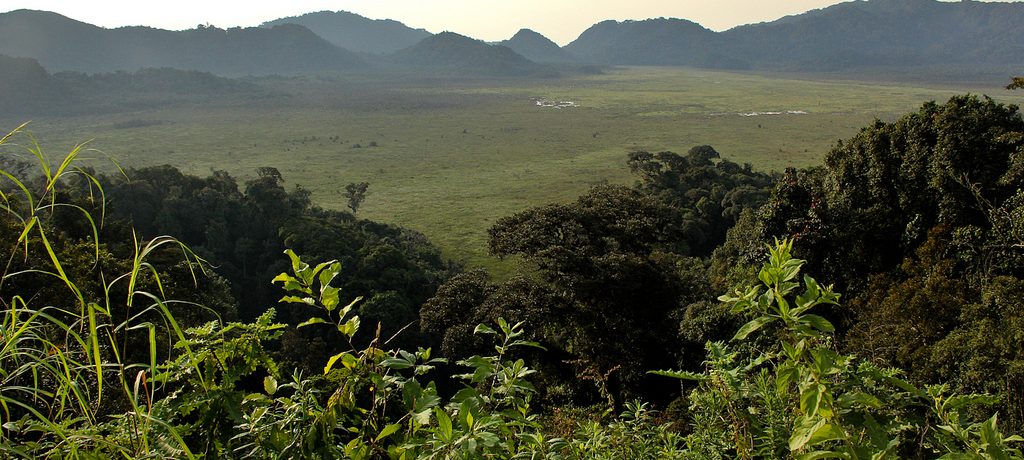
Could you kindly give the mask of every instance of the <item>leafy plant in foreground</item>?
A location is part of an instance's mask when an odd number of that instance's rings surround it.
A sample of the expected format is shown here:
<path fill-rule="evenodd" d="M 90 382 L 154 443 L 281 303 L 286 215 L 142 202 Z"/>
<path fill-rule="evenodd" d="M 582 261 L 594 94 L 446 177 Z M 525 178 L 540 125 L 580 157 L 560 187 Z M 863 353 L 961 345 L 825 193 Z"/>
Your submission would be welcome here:
<path fill-rule="evenodd" d="M 185 246 L 166 236 L 144 241 L 135 238 L 125 274 L 107 277 L 99 267 L 90 274 L 97 279 L 84 280 L 63 258 L 73 256 L 75 261 L 91 259 L 97 265 L 107 254 L 98 237 L 103 218 L 96 219 L 85 206 L 98 206 L 102 217 L 103 189 L 88 170 L 75 166 L 85 146 L 77 146 L 55 165 L 30 136 L 31 143 L 27 150 L 42 175 L 35 180 L 0 169 L 0 215 L 5 229 L 16 230 L 16 238 L 3 238 L 11 243 L 0 283 L 0 452 L 5 457 L 41 458 L 97 456 L 142 458 L 153 456 L 194 457 L 184 440 L 151 413 L 158 386 L 155 378 L 159 338 L 167 336 L 183 338 L 182 331 L 171 310 L 175 303 L 166 300 L 160 271 L 148 261 L 156 253 L 175 246 L 182 251 L 191 272 L 203 263 Z M 87 245 L 67 243 L 57 222 L 67 222 L 69 214 L 83 223 L 91 237 Z M 86 205 L 64 201 L 67 184 L 78 182 L 96 202 Z M 0 140 L 1 146 L 22 132 L 23 125 Z M 82 289 L 85 281 L 99 285 L 99 294 Z M 139 354 L 131 348 L 140 344 L 147 349 Z M 82 258 L 81 250 L 87 248 L 90 257 Z M 145 356 L 140 363 L 131 358 Z"/>
<path fill-rule="evenodd" d="M 862 459 L 903 458 L 1024 458 L 1010 443 L 1024 440 L 1016 436 L 1004 437 L 998 432 L 995 416 L 978 424 L 965 420 L 962 410 L 969 406 L 993 402 L 991 398 L 978 395 L 948 395 L 941 385 L 920 389 L 901 379 L 898 373 L 835 351 L 831 338 L 833 324 L 809 311 L 819 305 L 837 303 L 839 295 L 805 275 L 800 283 L 800 269 L 804 261 L 791 257 L 792 241 L 782 241 L 769 248 L 769 259 L 757 276 L 763 284 L 720 297 L 736 312 L 753 316 L 732 339 L 741 343 L 760 330 L 774 330 L 778 336 L 774 348 L 743 353 L 723 343 L 708 343 L 707 371 L 702 374 L 660 370 L 655 373 L 700 382 L 691 395 L 694 430 L 688 439 L 690 454 L 698 458 L 787 458 L 814 459 L 829 458 Z"/>

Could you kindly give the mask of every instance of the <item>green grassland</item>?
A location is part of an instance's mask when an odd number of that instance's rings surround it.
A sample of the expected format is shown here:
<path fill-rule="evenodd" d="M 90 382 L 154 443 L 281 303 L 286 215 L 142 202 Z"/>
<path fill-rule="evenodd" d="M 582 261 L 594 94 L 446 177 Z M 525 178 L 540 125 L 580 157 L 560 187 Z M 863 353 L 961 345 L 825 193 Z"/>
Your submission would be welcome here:
<path fill-rule="evenodd" d="M 849 137 L 874 119 L 891 120 L 929 100 L 943 100 L 958 92 L 988 93 L 998 100 L 1020 104 L 1024 95 L 1003 90 L 997 81 L 987 88 L 908 86 L 894 84 L 809 80 L 672 68 L 622 68 L 595 75 L 533 80 L 469 80 L 412 78 L 320 77 L 257 80 L 268 93 L 247 99 L 234 98 L 85 116 L 37 118 L 30 127 L 51 154 L 58 154 L 77 142 L 92 139 L 90 146 L 126 166 L 170 164 L 196 174 L 225 169 L 242 180 L 252 177 L 259 166 L 278 167 L 289 186 L 297 184 L 312 191 L 314 201 L 325 207 L 344 208 L 344 185 L 364 180 L 371 184 L 360 214 L 364 217 L 421 230 L 451 258 L 507 274 L 515 265 L 494 260 L 486 253 L 486 229 L 497 219 L 534 205 L 570 200 L 596 183 L 629 183 L 633 180 L 625 166 L 626 153 L 636 149 L 685 151 L 696 144 L 711 144 L 727 159 L 767 171 L 816 164 L 838 139 Z M 535 99 L 577 102 L 578 107 L 557 109 L 535 105 Z M 742 116 L 756 112 L 783 112 L 771 115 Z"/>

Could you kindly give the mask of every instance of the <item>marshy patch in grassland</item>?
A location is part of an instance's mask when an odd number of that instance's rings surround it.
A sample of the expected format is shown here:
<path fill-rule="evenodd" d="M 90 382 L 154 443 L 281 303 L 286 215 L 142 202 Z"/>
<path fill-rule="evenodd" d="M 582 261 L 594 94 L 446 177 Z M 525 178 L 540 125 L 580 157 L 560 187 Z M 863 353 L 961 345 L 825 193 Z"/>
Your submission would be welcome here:
<path fill-rule="evenodd" d="M 579 103 L 575 101 L 557 100 L 552 100 L 544 98 L 535 98 L 534 101 L 535 105 L 539 107 L 560 109 L 567 108 L 574 108 L 581 107 Z"/>

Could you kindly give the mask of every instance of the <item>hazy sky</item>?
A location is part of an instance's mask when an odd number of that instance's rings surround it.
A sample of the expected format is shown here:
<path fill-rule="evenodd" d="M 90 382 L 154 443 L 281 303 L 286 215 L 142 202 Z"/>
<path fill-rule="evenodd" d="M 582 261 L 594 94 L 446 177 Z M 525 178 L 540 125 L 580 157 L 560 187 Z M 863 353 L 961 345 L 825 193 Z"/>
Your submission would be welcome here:
<path fill-rule="evenodd" d="M 724 30 L 738 25 L 773 20 L 781 17 L 835 4 L 842 0 L 500 0 L 336 0 L 238 1 L 184 0 L 169 1 L 109 0 L 0 0 L 0 12 L 23 8 L 53 11 L 78 20 L 106 27 L 138 25 L 180 30 L 207 23 L 220 27 L 253 26 L 265 21 L 320 10 L 345 10 L 376 19 L 388 18 L 398 20 L 412 27 L 426 29 L 431 32 L 452 31 L 480 39 L 494 41 L 508 38 L 521 28 L 530 28 L 563 45 L 574 39 L 590 25 L 605 19 L 643 19 L 655 17 L 673 17 L 690 19 L 714 30 Z"/>

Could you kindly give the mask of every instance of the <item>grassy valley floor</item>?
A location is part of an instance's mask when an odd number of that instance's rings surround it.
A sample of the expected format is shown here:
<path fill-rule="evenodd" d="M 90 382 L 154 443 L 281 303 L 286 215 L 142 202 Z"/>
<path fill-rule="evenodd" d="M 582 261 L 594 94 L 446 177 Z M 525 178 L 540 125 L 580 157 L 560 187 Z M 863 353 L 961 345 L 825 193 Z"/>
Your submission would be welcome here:
<path fill-rule="evenodd" d="M 423 232 L 451 258 L 505 276 L 516 268 L 516 262 L 501 262 L 486 253 L 486 230 L 496 219 L 536 205 L 570 200 L 597 183 L 632 183 L 625 161 L 627 152 L 637 150 L 684 152 L 696 144 L 710 144 L 729 160 L 767 171 L 816 164 L 839 138 L 847 138 L 874 119 L 891 120 L 929 100 L 943 101 L 952 95 L 968 92 L 989 94 L 1000 101 L 1021 104 L 1024 94 L 1003 90 L 999 81 L 986 88 L 909 86 L 877 83 L 818 81 L 674 68 L 620 68 L 596 75 L 534 80 L 463 80 L 396 78 L 380 81 L 362 77 L 311 77 L 254 80 L 268 90 L 266 95 L 249 99 L 227 98 L 196 105 L 171 104 L 98 115 L 36 118 L 29 127 L 53 156 L 63 153 L 77 142 L 88 140 L 95 159 L 108 156 L 123 166 L 170 164 L 202 176 L 213 170 L 226 170 L 241 180 L 253 177 L 258 166 L 279 168 L 288 186 L 299 185 L 311 191 L 315 202 L 323 207 L 344 208 L 343 187 L 350 182 L 370 182 L 369 193 L 359 212 L 362 217 L 406 226 Z M 24 120 L 7 120 L 2 127 L 8 131 Z"/>

